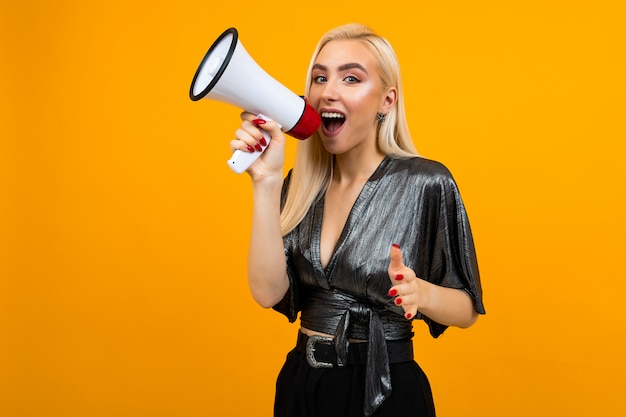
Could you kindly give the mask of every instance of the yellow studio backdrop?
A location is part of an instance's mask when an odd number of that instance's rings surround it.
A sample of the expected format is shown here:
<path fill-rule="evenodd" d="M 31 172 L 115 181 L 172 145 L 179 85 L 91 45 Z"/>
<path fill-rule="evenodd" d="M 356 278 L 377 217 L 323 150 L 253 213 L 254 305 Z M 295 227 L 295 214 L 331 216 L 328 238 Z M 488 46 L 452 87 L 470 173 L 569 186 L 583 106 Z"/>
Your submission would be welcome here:
<path fill-rule="evenodd" d="M 2 1 L 0 13 L 0 237 L 0 416 L 129 417 L 271 416 L 275 376 L 295 341 L 297 327 L 273 311 L 257 307 L 248 293 L 245 267 L 251 211 L 251 189 L 247 175 L 236 176 L 227 168 L 228 143 L 239 123 L 239 108 L 207 100 L 195 103 L 188 99 L 189 84 L 204 53 L 222 30 L 235 26 L 247 51 L 267 72 L 298 94 L 303 93 L 305 72 L 317 40 L 329 28 L 352 21 L 368 23 L 393 43 L 402 65 L 411 130 L 420 153 L 448 165 L 460 185 L 474 231 L 488 314 L 469 330 L 452 329 L 434 341 L 421 321 L 415 324 L 417 359 L 431 379 L 439 416 L 609 416 L 626 414 L 621 392 L 626 371 L 624 332 L 625 138 L 625 15 L 623 1 L 434 1 L 297 3 L 292 1 L 259 2 L 157 1 Z M 289 164 L 293 158 L 295 139 L 289 139 Z"/>

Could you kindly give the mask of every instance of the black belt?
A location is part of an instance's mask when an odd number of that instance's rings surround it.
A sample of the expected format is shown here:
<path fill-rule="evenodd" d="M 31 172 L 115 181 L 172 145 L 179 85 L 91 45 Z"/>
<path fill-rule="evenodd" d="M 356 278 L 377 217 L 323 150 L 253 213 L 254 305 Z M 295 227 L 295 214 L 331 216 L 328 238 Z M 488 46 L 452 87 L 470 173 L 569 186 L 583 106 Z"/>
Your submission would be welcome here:
<path fill-rule="evenodd" d="M 314 368 L 332 368 L 338 366 L 336 348 L 332 338 L 318 335 L 308 336 L 300 331 L 295 349 L 299 352 L 303 352 L 309 365 Z M 411 339 L 408 340 L 386 341 L 389 363 L 399 363 L 413 360 L 413 344 Z M 347 365 L 364 365 L 367 363 L 368 343 L 362 342 L 357 343 L 351 343 L 348 348 Z"/>

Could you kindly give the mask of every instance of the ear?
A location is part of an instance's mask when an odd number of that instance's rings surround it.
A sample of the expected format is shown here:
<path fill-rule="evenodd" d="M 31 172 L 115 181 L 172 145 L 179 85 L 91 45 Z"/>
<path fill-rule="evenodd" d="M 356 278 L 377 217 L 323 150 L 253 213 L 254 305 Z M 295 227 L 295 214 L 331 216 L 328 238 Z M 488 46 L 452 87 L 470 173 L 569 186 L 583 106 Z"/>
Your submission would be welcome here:
<path fill-rule="evenodd" d="M 385 114 L 387 114 L 396 103 L 398 98 L 397 89 L 396 87 L 390 87 L 383 96 L 381 108 L 379 112 Z"/>

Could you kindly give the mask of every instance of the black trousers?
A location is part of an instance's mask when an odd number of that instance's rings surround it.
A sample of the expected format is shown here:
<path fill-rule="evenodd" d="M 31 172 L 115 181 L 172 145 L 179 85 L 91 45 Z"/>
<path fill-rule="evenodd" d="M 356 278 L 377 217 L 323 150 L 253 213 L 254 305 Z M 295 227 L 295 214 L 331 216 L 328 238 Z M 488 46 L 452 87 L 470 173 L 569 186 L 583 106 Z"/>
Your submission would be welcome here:
<path fill-rule="evenodd" d="M 289 353 L 277 379 L 274 412 L 274 417 L 364 417 L 363 404 L 365 385 L 365 365 L 352 365 L 327 369 L 311 368 L 307 362 L 304 353 L 294 349 Z M 392 393 L 375 412 L 371 417 L 435 417 L 435 411 L 430 384 L 425 374 L 415 361 L 390 364 Z"/>

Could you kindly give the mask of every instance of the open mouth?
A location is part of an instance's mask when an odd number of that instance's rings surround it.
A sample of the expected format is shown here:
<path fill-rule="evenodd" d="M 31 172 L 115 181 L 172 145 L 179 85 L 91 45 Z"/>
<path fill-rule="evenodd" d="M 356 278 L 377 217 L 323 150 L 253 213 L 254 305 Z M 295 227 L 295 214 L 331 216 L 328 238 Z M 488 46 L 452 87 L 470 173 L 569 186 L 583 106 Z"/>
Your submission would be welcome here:
<path fill-rule="evenodd" d="M 345 121 L 345 117 L 343 114 L 335 112 L 322 112 L 321 117 L 324 129 L 325 130 L 330 133 L 334 132 L 341 128 L 341 127 Z"/>

